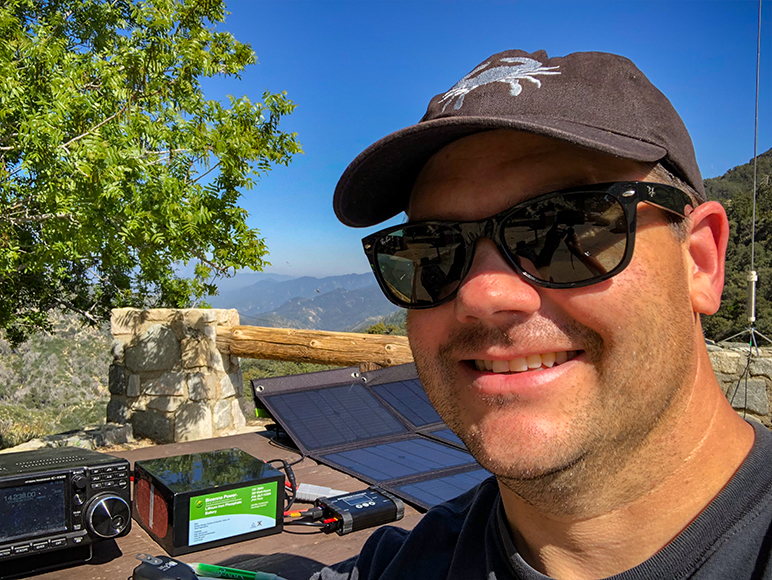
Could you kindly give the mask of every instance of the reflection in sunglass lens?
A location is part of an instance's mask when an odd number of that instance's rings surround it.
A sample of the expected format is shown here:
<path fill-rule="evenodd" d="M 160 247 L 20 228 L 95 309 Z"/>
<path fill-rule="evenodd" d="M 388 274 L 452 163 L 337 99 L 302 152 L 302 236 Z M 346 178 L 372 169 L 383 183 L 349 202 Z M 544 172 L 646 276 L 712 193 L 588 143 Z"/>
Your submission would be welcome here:
<path fill-rule="evenodd" d="M 394 231 L 378 240 L 375 247 L 376 263 L 382 278 L 395 297 L 408 304 L 432 304 L 446 297 L 455 291 L 459 284 L 465 256 L 465 247 L 460 233 L 447 227 L 429 224 L 417 225 Z"/>
<path fill-rule="evenodd" d="M 627 241 L 627 221 L 622 207 L 614 197 L 600 193 L 577 192 L 553 197 L 527 205 L 519 207 L 505 219 L 501 229 L 502 243 L 521 268 L 535 278 L 551 283 L 575 283 L 606 275 L 620 265 L 624 258 Z"/>

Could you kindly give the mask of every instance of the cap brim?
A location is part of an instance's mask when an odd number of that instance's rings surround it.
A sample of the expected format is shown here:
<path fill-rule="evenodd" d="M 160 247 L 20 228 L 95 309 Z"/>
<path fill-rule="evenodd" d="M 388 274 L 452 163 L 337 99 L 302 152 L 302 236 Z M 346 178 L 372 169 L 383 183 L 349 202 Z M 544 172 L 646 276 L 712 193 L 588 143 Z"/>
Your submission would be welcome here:
<path fill-rule="evenodd" d="M 351 162 L 336 185 L 333 203 L 336 216 L 345 224 L 354 227 L 367 227 L 384 221 L 398 214 L 406 208 L 413 184 L 419 173 L 430 157 L 449 143 L 472 134 L 493 129 L 511 129 L 542 135 L 608 154 L 640 162 L 657 162 L 668 154 L 664 148 L 635 138 L 559 119 L 539 119 L 531 116 L 527 120 L 480 117 L 456 117 L 437 119 L 420 123 L 392 133 L 370 146 Z"/>

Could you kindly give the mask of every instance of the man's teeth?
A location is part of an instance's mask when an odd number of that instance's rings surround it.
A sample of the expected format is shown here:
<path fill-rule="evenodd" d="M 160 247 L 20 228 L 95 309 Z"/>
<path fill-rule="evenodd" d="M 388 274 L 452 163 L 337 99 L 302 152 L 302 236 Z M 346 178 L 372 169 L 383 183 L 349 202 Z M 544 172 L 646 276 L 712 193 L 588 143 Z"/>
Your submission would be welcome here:
<path fill-rule="evenodd" d="M 573 358 L 577 355 L 577 351 L 562 351 L 560 352 L 554 352 L 530 355 L 526 357 L 521 357 L 509 360 L 487 360 L 475 359 L 475 365 L 478 371 L 490 371 L 497 373 L 520 372 L 542 368 L 551 368 L 552 366 L 559 365 Z"/>

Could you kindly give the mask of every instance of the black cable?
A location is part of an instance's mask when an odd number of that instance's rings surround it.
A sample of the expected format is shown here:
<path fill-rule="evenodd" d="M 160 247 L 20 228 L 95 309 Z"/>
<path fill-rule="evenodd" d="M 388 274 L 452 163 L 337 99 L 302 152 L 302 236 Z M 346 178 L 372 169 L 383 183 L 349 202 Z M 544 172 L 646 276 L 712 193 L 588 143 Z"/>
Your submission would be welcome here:
<path fill-rule="evenodd" d="M 294 465 L 304 460 L 308 456 L 304 453 L 302 453 L 299 449 L 280 443 L 276 438 L 276 434 L 269 439 L 269 444 L 273 445 L 281 449 L 296 453 L 301 452 L 301 458 L 293 462 L 289 465 Z"/>
<path fill-rule="evenodd" d="M 290 525 L 296 525 L 307 526 L 311 527 L 324 528 L 328 525 L 320 522 L 298 521 L 292 521 L 286 522 L 285 520 L 284 524 L 285 526 Z"/>
<path fill-rule="evenodd" d="M 287 501 L 284 511 L 289 511 L 292 505 L 294 504 L 297 493 L 297 483 L 290 463 L 283 459 L 274 459 L 264 462 L 267 464 L 273 464 L 271 463 L 281 462 L 283 469 L 290 484 L 290 488 L 292 493 L 291 497 Z"/>

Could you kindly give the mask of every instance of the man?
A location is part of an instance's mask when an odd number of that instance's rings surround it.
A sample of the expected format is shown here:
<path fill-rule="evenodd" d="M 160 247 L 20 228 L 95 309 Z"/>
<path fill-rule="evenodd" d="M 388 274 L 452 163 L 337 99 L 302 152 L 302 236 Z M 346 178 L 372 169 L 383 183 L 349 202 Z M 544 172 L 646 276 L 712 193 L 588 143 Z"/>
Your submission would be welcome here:
<path fill-rule="evenodd" d="M 408 222 L 364 238 L 364 246 L 383 291 L 393 302 L 408 309 L 408 334 L 422 383 L 436 409 L 484 467 L 496 475 L 465 495 L 431 510 L 411 533 L 386 527 L 372 536 L 358 558 L 322 572 L 321 578 L 585 579 L 770 578 L 772 441 L 763 426 L 746 423 L 732 410 L 713 375 L 698 315 L 715 313 L 721 297 L 728 222 L 720 204 L 707 201 L 688 132 L 669 101 L 625 58 L 605 53 L 576 53 L 560 58 L 509 50 L 487 59 L 448 91 L 433 97 L 423 121 L 384 138 L 361 154 L 344 173 L 334 195 L 337 216 L 349 226 L 370 226 L 406 210 Z"/>

